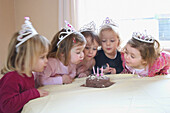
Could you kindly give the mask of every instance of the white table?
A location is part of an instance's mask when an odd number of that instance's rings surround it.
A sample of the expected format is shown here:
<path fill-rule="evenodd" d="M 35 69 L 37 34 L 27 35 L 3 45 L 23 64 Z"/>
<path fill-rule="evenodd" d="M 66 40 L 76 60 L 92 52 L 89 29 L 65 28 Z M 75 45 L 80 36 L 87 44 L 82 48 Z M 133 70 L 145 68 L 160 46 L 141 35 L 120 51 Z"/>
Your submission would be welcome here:
<path fill-rule="evenodd" d="M 22 113 L 170 113 L 170 75 L 151 77 L 140 78 L 135 75 L 122 75 L 116 74 L 118 75 L 109 75 L 112 81 L 117 83 L 107 88 L 93 88 L 81 87 L 79 86 L 85 83 L 85 78 L 77 78 L 72 84 L 64 85 L 50 85 L 41 87 L 41 89 L 47 90 L 50 94 L 45 97 L 35 99 L 28 102 L 24 107 Z"/>

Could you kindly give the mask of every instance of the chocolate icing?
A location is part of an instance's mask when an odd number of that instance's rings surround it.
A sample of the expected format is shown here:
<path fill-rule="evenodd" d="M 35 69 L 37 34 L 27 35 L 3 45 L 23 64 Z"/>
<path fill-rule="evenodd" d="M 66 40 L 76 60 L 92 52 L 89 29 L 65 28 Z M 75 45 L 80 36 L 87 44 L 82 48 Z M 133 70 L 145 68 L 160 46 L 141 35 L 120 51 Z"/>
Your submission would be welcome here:
<path fill-rule="evenodd" d="M 109 77 L 105 76 L 99 76 L 93 75 L 89 75 L 86 80 L 86 84 L 83 86 L 87 87 L 102 88 L 108 87 L 112 85 L 113 84 L 115 83 L 113 82 L 111 82 Z"/>

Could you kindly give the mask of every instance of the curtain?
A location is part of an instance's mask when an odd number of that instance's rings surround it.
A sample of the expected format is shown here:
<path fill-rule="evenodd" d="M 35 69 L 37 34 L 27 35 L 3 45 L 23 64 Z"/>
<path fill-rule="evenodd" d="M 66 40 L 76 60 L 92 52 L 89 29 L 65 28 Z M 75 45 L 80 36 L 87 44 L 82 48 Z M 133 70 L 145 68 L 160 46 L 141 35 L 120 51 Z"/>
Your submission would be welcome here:
<path fill-rule="evenodd" d="M 58 6 L 59 10 L 58 9 L 59 13 L 58 11 L 59 17 L 58 21 L 59 29 L 59 30 L 65 26 L 65 25 L 64 21 L 66 20 L 72 25 L 73 25 L 74 28 L 77 29 L 77 4 L 78 0 L 59 0 Z"/>

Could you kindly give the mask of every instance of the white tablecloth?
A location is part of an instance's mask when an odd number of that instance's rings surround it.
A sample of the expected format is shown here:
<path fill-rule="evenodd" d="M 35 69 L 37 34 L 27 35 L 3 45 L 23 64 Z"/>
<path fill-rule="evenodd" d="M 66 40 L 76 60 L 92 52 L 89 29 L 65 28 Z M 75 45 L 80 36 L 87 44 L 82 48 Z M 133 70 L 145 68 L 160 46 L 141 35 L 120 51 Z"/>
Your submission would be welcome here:
<path fill-rule="evenodd" d="M 28 102 L 24 107 L 22 113 L 170 113 L 170 75 L 152 77 L 148 77 L 140 78 L 135 75 L 122 75 L 116 74 L 118 75 L 107 75 L 112 79 L 110 80 L 116 83 L 111 86 L 107 88 L 95 88 L 81 87 L 79 86 L 85 83 L 85 78 L 77 78 L 72 84 L 62 85 L 49 85 L 40 88 L 49 91 L 49 95 L 45 97 L 35 99 Z"/>

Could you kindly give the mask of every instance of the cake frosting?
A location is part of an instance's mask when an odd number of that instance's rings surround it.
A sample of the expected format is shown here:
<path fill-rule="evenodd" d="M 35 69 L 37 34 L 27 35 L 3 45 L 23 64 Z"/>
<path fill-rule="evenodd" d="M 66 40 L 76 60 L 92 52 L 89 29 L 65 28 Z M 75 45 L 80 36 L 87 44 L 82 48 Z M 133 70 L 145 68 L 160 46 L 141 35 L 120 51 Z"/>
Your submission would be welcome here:
<path fill-rule="evenodd" d="M 86 84 L 83 86 L 87 87 L 102 88 L 108 87 L 112 85 L 113 84 L 115 83 L 113 82 L 111 82 L 109 77 L 105 76 L 98 76 L 91 74 L 93 75 L 89 75 L 86 79 Z"/>

